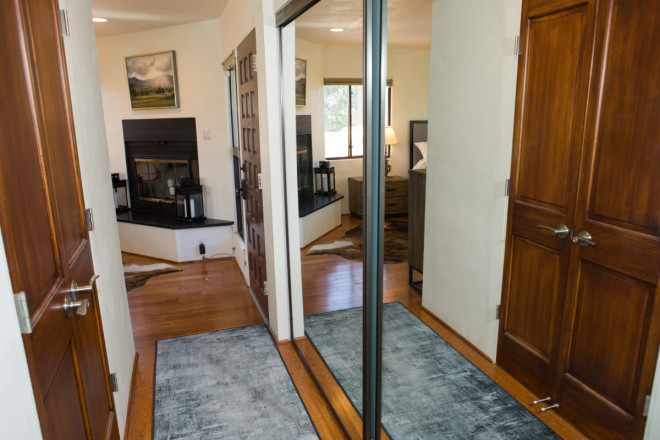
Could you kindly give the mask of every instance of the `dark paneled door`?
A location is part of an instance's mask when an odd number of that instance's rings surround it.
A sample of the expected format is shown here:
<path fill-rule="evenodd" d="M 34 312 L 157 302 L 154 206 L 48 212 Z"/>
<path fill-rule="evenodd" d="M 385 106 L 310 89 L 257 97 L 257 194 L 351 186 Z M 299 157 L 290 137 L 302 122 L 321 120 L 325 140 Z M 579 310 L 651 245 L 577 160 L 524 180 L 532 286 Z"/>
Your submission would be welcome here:
<path fill-rule="evenodd" d="M 53 0 L 9 0 L 0 3 L 0 23 L 3 30 L 0 49 L 5 59 L 1 67 L 0 108 L 2 123 L 0 140 L 0 218 L 13 289 L 25 293 L 33 333 L 23 336 L 43 437 L 57 439 L 119 439 L 113 397 L 110 391 L 96 292 L 72 293 L 71 287 L 74 280 L 86 285 L 94 271 L 83 213 L 82 193 L 67 83 L 62 42 L 60 38 L 57 2 Z M 71 314 L 65 312 L 66 297 L 79 302 L 70 306 Z"/>
<path fill-rule="evenodd" d="M 646 395 L 650 393 L 660 340 L 660 304 L 657 287 L 660 268 L 660 130 L 658 109 L 660 105 L 660 27 L 660 3 L 653 0 L 626 1 L 621 0 L 541 2 L 532 0 L 523 2 L 522 51 L 519 70 L 512 181 L 503 294 L 503 309 L 497 361 L 543 397 L 551 396 L 550 404 L 559 404 L 558 410 L 595 438 L 642 438 L 645 421 L 643 414 Z"/>
<path fill-rule="evenodd" d="M 238 87 L 242 152 L 243 165 L 245 176 L 245 185 L 247 236 L 250 288 L 267 320 L 268 316 L 268 299 L 266 295 L 266 261 L 264 237 L 263 200 L 261 185 L 261 161 L 259 135 L 258 92 L 256 65 L 255 59 L 256 49 L 256 34 L 254 30 L 239 44 L 237 53 L 239 83 Z"/>

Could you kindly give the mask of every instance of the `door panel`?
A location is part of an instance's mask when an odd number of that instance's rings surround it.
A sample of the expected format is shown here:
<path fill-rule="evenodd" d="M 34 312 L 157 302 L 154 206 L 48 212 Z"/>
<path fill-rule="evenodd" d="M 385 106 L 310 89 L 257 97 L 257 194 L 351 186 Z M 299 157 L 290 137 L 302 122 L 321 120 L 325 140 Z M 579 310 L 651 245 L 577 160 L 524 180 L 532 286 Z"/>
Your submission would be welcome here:
<path fill-rule="evenodd" d="M 511 188 L 502 305 L 497 361 L 526 385 L 543 397 L 553 388 L 557 357 L 557 339 L 562 316 L 571 245 L 570 238 L 556 236 L 542 226 L 555 228 L 561 225 L 571 225 L 578 178 L 584 117 L 578 117 L 586 108 L 591 50 L 587 43 L 593 33 L 592 18 L 597 10 L 592 2 L 573 1 L 524 1 L 523 6 L 521 42 L 521 56 L 519 63 Z"/>
<path fill-rule="evenodd" d="M 84 223 L 82 196 L 62 43 L 59 34 L 59 17 L 56 0 L 10 0 L 0 4 L 0 24 L 3 30 L 0 50 L 7 58 L 1 67 L 0 108 L 3 114 L 0 139 L 0 221 L 14 292 L 25 291 L 33 331 L 23 337 L 38 411 L 44 438 L 76 439 L 81 438 L 119 438 L 112 394 L 109 389 L 108 374 L 96 292 L 79 294 L 73 300 L 90 300 L 86 314 L 67 317 L 63 306 L 74 279 L 84 286 L 94 272 L 90 247 Z"/>
<path fill-rule="evenodd" d="M 580 270 L 580 285 L 577 292 L 575 317 L 573 323 L 572 337 L 565 374 L 609 400 L 624 411 L 630 413 L 634 406 L 633 394 L 636 389 L 640 363 L 640 354 L 646 340 L 649 314 L 649 304 L 653 294 L 653 287 L 619 275 L 601 267 L 585 263 Z"/>
<path fill-rule="evenodd" d="M 74 370 L 75 361 L 73 358 L 73 353 L 74 349 L 68 346 L 60 362 L 56 364 L 55 377 L 52 386 L 45 395 L 44 402 L 48 418 L 50 430 L 50 437 L 57 439 L 82 439 L 87 437 L 82 410 L 81 405 L 71 405 L 70 400 L 66 397 L 70 390 L 77 390 L 77 385 Z M 48 434 L 43 436 L 47 438 Z"/>
<path fill-rule="evenodd" d="M 265 290 L 266 274 L 266 259 L 264 241 L 263 196 L 262 191 L 259 187 L 259 179 L 261 172 L 261 161 L 259 139 L 258 96 L 257 74 L 253 68 L 253 59 L 256 53 L 256 34 L 254 30 L 241 42 L 238 48 L 238 64 L 239 84 L 238 88 L 240 108 L 240 123 L 243 165 L 245 174 L 245 184 L 248 260 L 250 284 L 250 288 L 267 320 L 268 316 L 268 301 Z"/>
<path fill-rule="evenodd" d="M 557 311 L 557 301 L 560 277 L 560 255 L 556 252 L 536 245 L 516 236 L 514 240 L 512 279 L 510 303 L 508 316 L 507 330 L 510 335 L 528 346 L 530 350 L 535 350 L 544 361 L 549 362 L 552 353 L 554 336 L 552 332 L 552 327 Z M 526 270 L 529 266 L 539 269 L 533 272 Z"/>
<path fill-rule="evenodd" d="M 660 127 L 657 120 L 660 103 L 660 54 L 657 48 L 660 44 L 660 3 L 653 0 L 609 0 L 601 2 L 597 39 L 598 55 L 594 68 L 594 77 L 599 78 L 592 86 L 585 135 L 585 160 L 582 167 L 574 232 L 588 231 L 595 245 L 573 245 L 567 291 L 567 302 L 562 331 L 562 348 L 567 354 L 559 364 L 557 390 L 564 412 L 581 423 L 586 432 L 600 438 L 641 438 L 645 422 L 642 413 L 646 394 L 650 394 L 660 341 L 660 304 L 657 285 L 660 272 L 660 203 L 658 199 L 660 160 Z"/>
<path fill-rule="evenodd" d="M 527 30 L 527 55 L 525 76 L 531 80 L 526 81 L 523 100 L 524 118 L 520 144 L 520 166 L 517 195 L 520 199 L 554 208 L 566 213 L 568 200 L 573 189 L 574 178 L 572 174 L 575 159 L 573 137 L 574 114 L 580 85 L 581 51 L 584 39 L 586 6 L 582 5 L 569 9 L 529 18 Z"/>

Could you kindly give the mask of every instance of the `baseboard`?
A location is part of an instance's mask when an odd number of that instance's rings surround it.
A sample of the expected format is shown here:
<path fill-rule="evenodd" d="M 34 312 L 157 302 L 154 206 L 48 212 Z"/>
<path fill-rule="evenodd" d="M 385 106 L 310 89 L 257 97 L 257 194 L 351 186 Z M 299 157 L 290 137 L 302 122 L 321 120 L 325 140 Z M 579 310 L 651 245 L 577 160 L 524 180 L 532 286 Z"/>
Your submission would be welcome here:
<path fill-rule="evenodd" d="M 139 353 L 136 351 L 134 358 L 133 368 L 131 377 L 129 397 L 127 411 L 126 422 L 125 427 L 124 434 L 123 438 L 126 440 L 129 430 L 131 410 L 132 410 L 133 398 L 137 384 L 137 380 L 136 378 L 138 370 Z"/>
<path fill-rule="evenodd" d="M 490 363 L 495 363 L 492 359 L 468 340 L 461 334 L 425 307 L 421 306 L 422 310 L 428 314 L 446 328 L 453 334 L 472 349 L 478 354 Z"/>

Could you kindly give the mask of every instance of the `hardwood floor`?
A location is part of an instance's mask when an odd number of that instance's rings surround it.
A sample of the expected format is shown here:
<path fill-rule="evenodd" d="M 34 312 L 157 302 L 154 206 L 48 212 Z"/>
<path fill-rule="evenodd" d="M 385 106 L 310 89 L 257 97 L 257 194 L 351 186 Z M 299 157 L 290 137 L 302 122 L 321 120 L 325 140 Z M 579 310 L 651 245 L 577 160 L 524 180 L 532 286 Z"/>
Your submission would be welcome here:
<path fill-rule="evenodd" d="M 139 356 L 137 371 L 133 387 L 126 439 L 151 439 L 155 343 L 159 339 L 261 323 L 262 318 L 252 299 L 245 282 L 235 262 L 228 259 L 191 263 L 173 263 L 184 271 L 153 277 L 142 287 L 128 294 L 135 343 Z M 343 431 L 301 360 L 291 342 L 276 344 L 321 438 L 345 439 Z M 150 264 L 157 261 L 153 259 L 124 253 L 123 259 L 126 264 Z"/>
<path fill-rule="evenodd" d="M 538 398 L 508 374 L 436 317 L 421 306 L 421 295 L 408 285 L 408 263 L 397 263 L 384 265 L 384 302 L 399 302 L 421 319 L 471 362 L 509 393 L 564 439 L 581 440 L 588 438 L 555 412 L 540 413 L 538 406 L 534 407 L 529 403 Z M 358 225 L 361 221 L 350 216 L 343 216 L 342 225 L 320 239 L 301 250 L 301 256 L 303 280 L 303 306 L 305 315 L 343 309 L 362 305 L 362 263 L 348 260 L 334 255 L 305 255 L 308 249 L 315 244 L 333 242 L 339 239 L 345 231 Z M 312 367 L 316 366 L 315 375 L 325 378 L 321 385 L 333 401 L 338 386 L 331 375 L 327 375 L 322 364 L 318 362 L 313 353 L 308 364 Z M 339 417 L 347 417 L 346 423 L 354 424 L 356 415 L 345 409 Z"/>
<path fill-rule="evenodd" d="M 261 323 L 262 319 L 252 299 L 240 271 L 233 260 L 215 260 L 204 262 L 174 264 L 184 271 L 151 278 L 142 288 L 128 294 L 135 342 L 139 357 L 127 428 L 127 439 L 150 439 L 151 434 L 155 341 L 159 339 Z M 408 263 L 386 264 L 384 272 L 384 298 L 386 302 L 400 302 L 425 322 L 450 344 L 565 439 L 586 439 L 580 432 L 555 413 L 542 413 L 528 404 L 536 397 L 500 368 L 489 360 L 422 308 L 420 295 L 408 285 Z M 332 375 L 322 371 L 324 364 L 318 355 L 310 351 L 311 345 L 304 340 L 299 343 L 309 366 L 319 372 L 320 385 L 336 405 L 341 417 L 349 417 L 345 432 L 291 342 L 276 344 L 314 423 L 322 439 L 359 438 L 361 427 L 359 417 L 345 395 L 339 393 L 340 388 Z M 306 248 L 302 252 L 304 302 L 304 314 L 313 314 L 362 305 L 362 264 L 331 255 L 305 256 Z M 333 242 L 347 230 L 358 225 L 360 221 L 348 216 L 343 216 L 341 226 L 323 237 L 318 242 Z M 150 258 L 124 254 L 126 264 L 149 264 L 156 261 Z"/>

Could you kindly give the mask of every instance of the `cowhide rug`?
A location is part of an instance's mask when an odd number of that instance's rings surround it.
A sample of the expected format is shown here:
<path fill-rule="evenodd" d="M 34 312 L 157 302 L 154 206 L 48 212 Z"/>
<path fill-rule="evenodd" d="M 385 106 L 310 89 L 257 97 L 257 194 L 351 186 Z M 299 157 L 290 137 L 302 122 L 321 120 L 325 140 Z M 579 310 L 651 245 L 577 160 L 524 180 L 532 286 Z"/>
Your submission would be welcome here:
<path fill-rule="evenodd" d="M 179 268 L 165 263 L 156 263 L 158 264 L 142 265 L 137 265 L 133 264 L 129 265 L 124 265 L 124 273 L 127 292 L 133 291 L 142 286 L 152 277 L 174 272 L 183 271 Z"/>
<path fill-rule="evenodd" d="M 408 224 L 407 219 L 387 219 L 384 225 L 384 263 L 399 263 L 408 261 Z M 311 247 L 305 255 L 333 254 L 354 261 L 362 261 L 363 257 L 363 235 L 362 224 L 361 224 L 346 232 L 337 242 L 326 244 L 318 244 Z"/>

